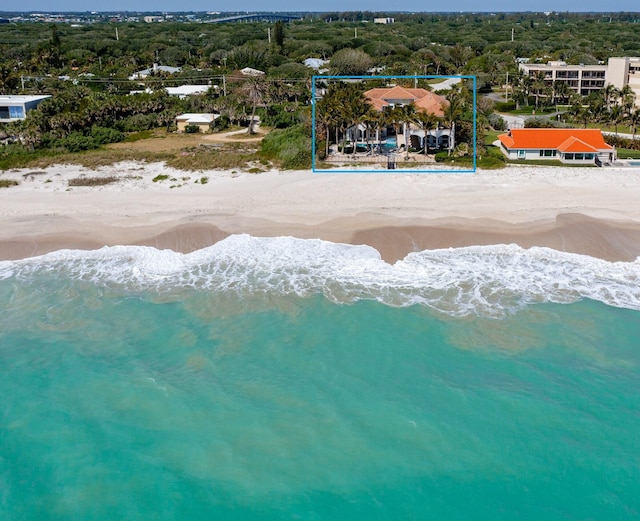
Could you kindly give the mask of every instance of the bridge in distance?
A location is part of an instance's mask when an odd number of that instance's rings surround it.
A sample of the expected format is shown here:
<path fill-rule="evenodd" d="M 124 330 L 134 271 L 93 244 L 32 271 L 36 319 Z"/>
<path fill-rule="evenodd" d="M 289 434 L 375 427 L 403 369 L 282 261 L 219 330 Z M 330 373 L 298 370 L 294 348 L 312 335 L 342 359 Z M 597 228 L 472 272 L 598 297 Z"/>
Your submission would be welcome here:
<path fill-rule="evenodd" d="M 293 21 L 302 19 L 303 16 L 283 13 L 248 13 L 246 14 L 229 16 L 206 21 L 209 23 L 226 23 L 246 21 L 266 21 L 270 22 L 281 21 Z"/>

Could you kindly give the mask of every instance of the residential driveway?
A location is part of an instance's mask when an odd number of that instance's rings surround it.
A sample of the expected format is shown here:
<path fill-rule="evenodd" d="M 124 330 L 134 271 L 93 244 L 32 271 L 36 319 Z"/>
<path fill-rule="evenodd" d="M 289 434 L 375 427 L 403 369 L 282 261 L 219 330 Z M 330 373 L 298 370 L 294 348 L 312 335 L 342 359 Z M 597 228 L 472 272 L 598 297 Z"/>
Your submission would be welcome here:
<path fill-rule="evenodd" d="M 498 114 L 505 120 L 508 129 L 520 128 L 524 128 L 524 123 L 526 119 L 531 116 L 512 115 L 508 114 Z"/>

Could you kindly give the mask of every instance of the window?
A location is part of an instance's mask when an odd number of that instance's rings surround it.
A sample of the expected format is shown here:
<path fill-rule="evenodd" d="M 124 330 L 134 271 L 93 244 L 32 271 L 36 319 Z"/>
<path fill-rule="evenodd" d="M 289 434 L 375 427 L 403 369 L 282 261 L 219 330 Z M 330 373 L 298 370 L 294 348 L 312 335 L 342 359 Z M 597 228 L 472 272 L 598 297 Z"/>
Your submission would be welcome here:
<path fill-rule="evenodd" d="M 11 119 L 20 119 L 24 118 L 24 110 L 22 106 L 9 106 L 9 115 Z"/>
<path fill-rule="evenodd" d="M 556 155 L 556 150 L 554 149 L 546 149 L 548 150 L 541 149 L 539 152 L 539 156 L 542 157 L 555 157 Z"/>
<path fill-rule="evenodd" d="M 520 160 L 520 158 L 524 159 L 526 156 L 526 151 L 524 150 L 517 150 L 517 156 Z"/>
<path fill-rule="evenodd" d="M 575 153 L 575 157 L 574 155 L 575 160 L 583 160 L 584 158 L 584 153 Z"/>
<path fill-rule="evenodd" d="M 565 153 L 564 155 L 564 159 L 567 160 L 573 160 L 574 158 L 574 154 L 572 153 Z"/>
<path fill-rule="evenodd" d="M 0 119 L 9 119 L 9 107 L 5 106 L 0 106 Z"/>

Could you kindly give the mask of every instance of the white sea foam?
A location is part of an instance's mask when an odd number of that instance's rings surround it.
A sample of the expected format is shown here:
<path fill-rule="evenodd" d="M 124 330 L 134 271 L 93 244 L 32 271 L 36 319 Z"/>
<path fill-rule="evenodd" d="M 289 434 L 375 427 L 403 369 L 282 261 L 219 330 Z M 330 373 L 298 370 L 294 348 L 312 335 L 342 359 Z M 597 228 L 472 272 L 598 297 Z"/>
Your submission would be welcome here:
<path fill-rule="evenodd" d="M 612 306 L 640 309 L 640 259 L 633 262 L 610 262 L 586 256 L 560 252 L 546 248 L 523 249 L 515 245 L 480 246 L 451 249 L 429 250 L 413 253 L 392 265 L 386 264 L 374 248 L 287 237 L 257 238 L 246 235 L 234 235 L 209 247 L 189 254 L 138 246 L 107 247 L 93 251 L 64 250 L 25 260 L 0 262 L 0 280 L 10 278 L 27 281 L 42 273 L 137 291 L 191 287 L 212 291 L 230 291 L 245 295 L 268 292 L 304 296 L 320 292 L 332 301 L 344 303 L 362 299 L 373 299 L 393 306 L 425 305 L 452 315 L 478 314 L 501 315 L 530 304 L 546 302 L 569 303 L 585 298 L 597 300 Z"/>

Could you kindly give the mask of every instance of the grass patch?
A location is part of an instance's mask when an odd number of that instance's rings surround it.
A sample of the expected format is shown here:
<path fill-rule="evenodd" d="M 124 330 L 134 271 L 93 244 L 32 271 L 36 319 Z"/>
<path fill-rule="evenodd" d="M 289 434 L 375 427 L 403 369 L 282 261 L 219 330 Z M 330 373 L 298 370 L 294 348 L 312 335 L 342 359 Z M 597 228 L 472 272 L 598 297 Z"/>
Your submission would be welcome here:
<path fill-rule="evenodd" d="M 535 108 L 535 106 L 523 106 L 518 109 L 515 109 L 515 105 L 511 102 L 506 103 L 502 102 L 496 102 L 494 106 L 496 111 L 503 114 L 527 116 L 534 116 L 555 113 L 556 111 L 555 105 L 553 106 L 542 108 Z"/>
<path fill-rule="evenodd" d="M 617 150 L 617 154 L 618 158 L 623 159 L 640 159 L 640 150 L 626 149 L 622 148 L 618 148 Z"/>
<path fill-rule="evenodd" d="M 167 134 L 163 135 L 153 130 L 144 130 L 137 132 L 127 134 L 125 138 L 122 142 L 128 143 L 132 143 L 138 141 L 146 139 L 155 138 L 165 138 Z"/>
<path fill-rule="evenodd" d="M 170 177 L 169 176 L 165 174 L 160 174 L 158 175 L 152 179 L 152 182 L 158 182 L 166 180 Z"/>
<path fill-rule="evenodd" d="M 212 169 L 245 169 L 248 163 L 260 160 L 269 165 L 268 159 L 257 156 L 259 144 L 255 142 L 225 143 L 201 143 L 199 137 L 192 135 L 187 137 L 171 135 L 162 130 L 157 129 L 130 134 L 131 141 L 113 144 L 97 149 L 74 153 L 67 152 L 62 149 L 56 149 L 29 151 L 20 146 L 6 146 L 0 149 L 0 170 L 8 170 L 14 168 L 26 168 L 41 169 L 60 164 L 75 164 L 93 169 L 126 161 L 153 163 L 163 161 L 172 167 L 186 171 L 192 171 Z"/>
<path fill-rule="evenodd" d="M 12 180 L 0 180 L 0 188 L 8 188 L 13 186 L 17 186 L 19 184 L 18 181 Z"/>
<path fill-rule="evenodd" d="M 78 187 L 85 186 L 102 186 L 110 184 L 117 182 L 118 178 L 115 176 L 108 176 L 104 177 L 80 177 L 68 180 L 68 186 Z"/>
<path fill-rule="evenodd" d="M 246 144 L 237 143 L 213 144 L 201 144 L 195 147 L 190 147 L 182 150 L 179 154 L 172 157 L 167 163 L 170 166 L 185 171 L 200 171 L 214 169 L 230 169 L 234 168 L 245 169 L 249 163 L 256 160 L 257 147 Z"/>
<path fill-rule="evenodd" d="M 506 133 L 506 131 L 496 131 L 490 130 L 492 131 L 486 131 L 485 136 L 485 145 L 490 146 L 498 139 L 498 135 L 501 135 Z"/>
<path fill-rule="evenodd" d="M 581 164 L 570 164 L 564 163 L 559 160 L 546 160 L 507 160 L 506 162 L 511 165 L 525 165 L 542 166 L 567 167 L 573 168 L 576 167 L 584 167 L 588 168 L 595 167 L 595 163 Z"/>

